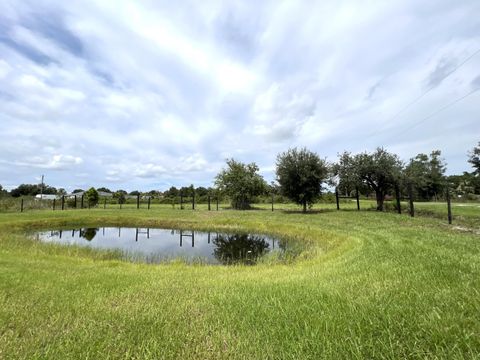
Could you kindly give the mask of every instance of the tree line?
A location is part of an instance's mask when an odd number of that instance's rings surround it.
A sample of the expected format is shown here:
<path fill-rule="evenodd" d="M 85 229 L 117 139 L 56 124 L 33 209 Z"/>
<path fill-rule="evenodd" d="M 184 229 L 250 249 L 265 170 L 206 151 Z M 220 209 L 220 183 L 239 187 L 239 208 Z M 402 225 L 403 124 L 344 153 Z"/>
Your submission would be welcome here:
<path fill-rule="evenodd" d="M 446 166 L 440 150 L 435 150 L 428 154 L 419 154 L 405 163 L 397 155 L 379 147 L 375 151 L 355 154 L 346 151 L 338 155 L 337 162 L 329 163 L 317 154 L 305 148 L 293 148 L 277 155 L 276 164 L 276 181 L 268 184 L 259 173 L 259 167 L 254 163 L 247 164 L 231 159 L 227 159 L 225 168 L 220 171 L 215 178 L 213 187 L 200 187 L 196 188 L 192 185 L 179 188 L 173 186 L 164 192 L 153 190 L 147 192 L 118 190 L 112 191 L 105 187 L 87 189 L 85 194 L 93 206 L 98 202 L 99 192 L 110 194 L 114 200 L 120 204 L 125 203 L 128 197 L 145 196 L 169 203 L 181 197 L 188 198 L 195 196 L 198 202 L 206 201 L 209 196 L 217 198 L 227 196 L 230 200 L 233 209 L 249 209 L 256 197 L 275 194 L 283 196 L 302 206 L 304 212 L 315 203 L 326 189 L 334 188 L 343 195 L 350 196 L 358 190 L 360 194 L 367 196 L 374 195 L 377 203 L 377 210 L 383 211 L 386 196 L 393 194 L 396 189 L 406 195 L 411 188 L 419 200 L 437 200 L 443 198 L 447 186 L 455 194 L 464 198 L 480 194 L 480 142 L 468 154 L 468 161 L 474 170 L 470 172 L 466 171 L 461 175 L 445 176 Z M 41 193 L 48 194 L 67 195 L 63 188 L 58 189 L 44 184 L 22 184 L 8 193 L 0 184 L 0 196 L 34 196 Z M 83 192 L 83 189 L 74 189 L 73 194 Z"/>
<path fill-rule="evenodd" d="M 279 154 L 276 161 L 276 182 L 269 186 L 258 172 L 260 168 L 254 163 L 246 164 L 230 159 L 226 161 L 226 167 L 216 176 L 215 183 L 219 190 L 227 194 L 231 200 L 233 209 L 248 209 L 254 197 L 264 193 L 277 191 L 292 201 L 302 206 L 304 212 L 318 200 L 325 188 L 333 187 L 347 196 L 357 191 L 366 196 L 375 195 L 378 210 L 383 212 L 385 197 L 393 194 L 396 190 L 405 194 L 411 190 L 416 192 L 417 198 L 424 200 L 437 200 L 443 197 L 444 191 L 451 188 L 459 195 L 480 194 L 480 142 L 469 154 L 468 160 L 474 168 L 473 172 L 466 172 L 462 175 L 445 176 L 446 166 L 439 150 L 432 151 L 429 155 L 419 154 L 406 164 L 395 154 L 389 152 L 383 148 L 378 148 L 374 151 L 355 154 L 344 152 L 339 154 L 337 163 L 329 163 L 317 154 L 305 148 L 300 149 L 294 148 Z"/>

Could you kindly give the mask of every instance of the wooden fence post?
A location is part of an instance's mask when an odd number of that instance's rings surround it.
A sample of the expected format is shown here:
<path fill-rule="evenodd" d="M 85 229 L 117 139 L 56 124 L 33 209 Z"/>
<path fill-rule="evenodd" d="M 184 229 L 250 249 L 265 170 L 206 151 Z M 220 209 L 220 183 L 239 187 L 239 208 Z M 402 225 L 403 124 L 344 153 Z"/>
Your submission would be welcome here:
<path fill-rule="evenodd" d="M 219 208 L 219 198 L 217 194 L 216 201 L 216 209 L 218 212 Z"/>
<path fill-rule="evenodd" d="M 56 203 L 56 199 L 53 199 L 53 211 L 55 211 Z"/>
<path fill-rule="evenodd" d="M 74 195 L 74 203 L 75 205 L 74 206 L 76 210 L 77 207 L 77 195 Z"/>
<path fill-rule="evenodd" d="M 20 209 L 22 213 L 24 209 L 24 200 L 22 197 L 21 202 L 21 206 Z"/>
<path fill-rule="evenodd" d="M 85 208 L 84 207 L 84 196 L 82 193 L 81 200 L 81 209 Z"/>
<path fill-rule="evenodd" d="M 273 213 L 274 209 L 274 195 L 272 192 L 271 199 L 271 210 Z"/>
<path fill-rule="evenodd" d="M 209 194 L 208 196 L 208 211 L 212 210 L 211 209 L 211 198 Z"/>
<path fill-rule="evenodd" d="M 192 198 L 192 210 L 195 210 L 195 191 L 193 191 Z"/>
<path fill-rule="evenodd" d="M 451 200 L 448 186 L 447 188 L 446 193 L 447 200 L 448 218 L 448 223 L 451 224 L 452 224 L 452 217 L 451 204 Z"/>
<path fill-rule="evenodd" d="M 62 194 L 61 203 L 62 210 L 64 210 L 65 204 L 65 196 L 63 195 Z"/>
<path fill-rule="evenodd" d="M 180 208 L 182 211 L 184 207 L 183 206 L 183 196 L 181 193 L 180 198 Z"/>
<path fill-rule="evenodd" d="M 398 214 L 401 214 L 401 207 L 400 190 L 398 184 L 396 184 L 395 187 L 396 202 L 397 206 L 397 210 Z"/>
<path fill-rule="evenodd" d="M 337 210 L 340 210 L 339 199 L 339 195 L 337 187 L 335 190 L 336 204 Z"/>
<path fill-rule="evenodd" d="M 140 205 L 140 194 L 137 194 L 137 209 L 139 209 Z"/>
<path fill-rule="evenodd" d="M 359 212 L 360 208 L 359 195 L 359 191 L 357 186 L 356 188 L 356 195 L 357 209 Z"/>
<path fill-rule="evenodd" d="M 410 214 L 411 217 L 414 217 L 414 209 L 413 194 L 412 185 L 413 184 L 409 183 L 408 188 L 409 196 Z"/>
<path fill-rule="evenodd" d="M 148 200 L 147 209 L 150 210 L 151 198 L 149 195 Z"/>

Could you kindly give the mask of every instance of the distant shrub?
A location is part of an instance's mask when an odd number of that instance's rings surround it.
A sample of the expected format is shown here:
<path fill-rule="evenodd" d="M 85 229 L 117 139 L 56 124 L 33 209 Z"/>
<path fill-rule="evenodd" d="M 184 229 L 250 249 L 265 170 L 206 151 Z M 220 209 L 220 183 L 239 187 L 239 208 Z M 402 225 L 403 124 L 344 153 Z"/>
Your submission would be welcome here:
<path fill-rule="evenodd" d="M 85 196 L 87 203 L 89 207 L 93 207 L 97 205 L 99 200 L 99 196 L 98 191 L 94 188 L 93 187 L 91 188 L 85 192 Z"/>

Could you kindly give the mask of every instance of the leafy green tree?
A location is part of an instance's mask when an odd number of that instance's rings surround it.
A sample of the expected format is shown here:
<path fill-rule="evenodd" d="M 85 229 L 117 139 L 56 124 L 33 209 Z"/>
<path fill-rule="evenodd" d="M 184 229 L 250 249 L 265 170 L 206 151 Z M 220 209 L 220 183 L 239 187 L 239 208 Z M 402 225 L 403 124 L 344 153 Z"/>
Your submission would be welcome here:
<path fill-rule="evenodd" d="M 113 193 L 113 198 L 116 199 L 118 204 L 124 204 L 126 201 L 126 196 L 127 192 L 123 190 L 119 190 Z"/>
<path fill-rule="evenodd" d="M 425 154 L 419 154 L 414 158 L 410 159 L 409 163 L 405 169 L 405 183 L 411 183 L 415 188 L 418 194 L 422 199 L 429 200 L 432 198 L 438 199 L 438 195 L 443 192 L 445 185 L 445 175 L 446 166 L 443 159 L 441 157 L 441 150 L 433 150 L 429 156 Z"/>
<path fill-rule="evenodd" d="M 470 194 L 480 194 L 480 176 L 475 176 L 473 172 L 472 173 L 466 172 L 461 175 L 452 175 L 447 177 L 447 182 L 457 195 L 466 196 Z"/>
<path fill-rule="evenodd" d="M 195 189 L 196 194 L 200 197 L 204 197 L 208 196 L 209 192 L 209 190 L 207 188 L 203 187 L 199 187 Z"/>
<path fill-rule="evenodd" d="M 98 193 L 99 192 L 111 193 L 113 192 L 109 189 L 105 187 L 99 187 L 101 188 L 97 188 Z"/>
<path fill-rule="evenodd" d="M 397 155 L 388 152 L 382 148 L 378 148 L 372 153 L 362 153 L 354 155 L 345 152 L 339 156 L 339 162 L 334 166 L 341 182 L 345 177 L 350 182 L 361 184 L 375 192 L 378 211 L 383 211 L 385 195 L 399 182 L 401 176 L 403 165 Z"/>
<path fill-rule="evenodd" d="M 11 196 L 15 197 L 24 196 L 34 196 L 41 193 L 41 184 L 22 184 L 18 186 L 18 187 L 11 190 Z M 43 190 L 44 188 L 43 194 L 54 194 L 56 193 L 56 189 L 47 185 L 44 185 Z"/>
<path fill-rule="evenodd" d="M 85 196 L 87 203 L 89 207 L 92 207 L 97 205 L 99 200 L 99 196 L 98 192 L 95 188 L 91 187 L 90 189 L 85 192 Z"/>
<path fill-rule="evenodd" d="M 72 191 L 72 194 L 80 193 L 84 191 L 83 189 L 76 189 Z"/>
<path fill-rule="evenodd" d="M 253 197 L 260 195 L 266 191 L 266 183 L 261 175 L 258 174 L 259 168 L 255 163 L 246 164 L 241 162 L 238 162 L 233 159 L 226 160 L 227 168 L 222 170 L 215 178 L 215 185 L 231 199 L 232 208 L 242 210 L 249 209 Z"/>
<path fill-rule="evenodd" d="M 136 190 L 132 191 L 128 194 L 130 195 L 135 196 L 137 196 L 141 194 L 140 191 Z"/>
<path fill-rule="evenodd" d="M 126 197 L 124 193 L 119 193 L 117 197 L 117 200 L 118 204 L 125 204 L 126 200 Z"/>
<path fill-rule="evenodd" d="M 177 198 L 175 197 L 179 196 L 179 190 L 174 186 L 170 187 L 167 191 L 164 192 L 164 196 L 170 198 Z"/>
<path fill-rule="evenodd" d="M 474 172 L 473 172 L 476 176 L 480 176 L 480 141 L 477 146 L 473 148 L 473 150 L 469 153 L 469 157 L 468 162 L 471 163 L 473 168 L 474 168 Z"/>
<path fill-rule="evenodd" d="M 146 193 L 146 194 L 152 198 L 152 199 L 155 198 L 159 198 L 163 195 L 162 194 L 160 191 L 154 190 L 152 190 Z"/>
<path fill-rule="evenodd" d="M 429 169 L 430 171 L 428 179 L 428 184 L 431 196 L 437 200 L 439 196 L 443 191 L 445 187 L 445 176 L 446 166 L 443 159 L 441 157 L 441 150 L 435 150 L 430 154 Z"/>
<path fill-rule="evenodd" d="M 277 156 L 276 167 L 276 174 L 282 195 L 287 197 L 294 202 L 303 206 L 303 212 L 306 212 L 308 205 L 309 207 L 321 196 L 322 184 L 328 177 L 328 167 L 324 159 L 320 159 L 318 155 L 304 148 L 299 150 L 297 148 L 293 148 Z"/>
<path fill-rule="evenodd" d="M 193 196 L 193 194 L 195 190 L 193 185 L 189 185 L 191 186 L 185 187 L 185 186 L 180 188 L 178 192 L 178 195 L 183 197 L 185 198 Z"/>
<path fill-rule="evenodd" d="M 18 197 L 26 195 L 29 195 L 34 196 L 40 192 L 40 191 L 37 185 L 23 184 L 22 184 L 15 188 L 10 191 L 10 195 L 13 197 Z"/>
<path fill-rule="evenodd" d="M 354 159 L 350 152 L 345 152 L 338 155 L 339 159 L 337 163 L 331 165 L 331 177 L 328 182 L 330 186 L 334 186 L 337 188 L 338 192 L 347 196 L 353 196 L 354 192 L 358 189 L 362 194 L 368 195 L 372 189 L 359 179 L 356 173 L 352 170 L 354 165 L 353 163 Z"/>

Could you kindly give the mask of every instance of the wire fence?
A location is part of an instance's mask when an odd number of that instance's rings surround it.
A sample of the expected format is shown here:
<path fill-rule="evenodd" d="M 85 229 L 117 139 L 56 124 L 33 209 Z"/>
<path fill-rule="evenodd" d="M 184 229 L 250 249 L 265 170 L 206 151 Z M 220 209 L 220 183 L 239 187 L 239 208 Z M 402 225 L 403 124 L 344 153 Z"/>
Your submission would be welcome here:
<path fill-rule="evenodd" d="M 18 198 L 6 197 L 0 198 L 0 212 L 24 212 L 44 210 L 59 211 L 93 209 L 116 210 L 138 209 L 149 210 L 162 209 L 183 210 L 216 211 L 231 209 L 231 206 L 227 198 L 212 196 L 197 197 L 193 196 L 180 196 L 168 198 L 154 198 L 150 196 L 143 196 L 129 197 L 120 201 L 112 197 L 102 197 L 95 205 L 88 202 L 85 196 L 66 195 L 51 199 L 40 199 L 33 197 L 22 197 Z M 432 215 L 446 219 L 450 225 L 454 220 L 450 190 L 446 190 L 444 202 L 421 202 L 416 199 L 412 187 L 408 187 L 407 196 L 401 196 L 398 186 L 395 190 L 395 196 L 387 196 L 384 203 L 384 210 L 401 214 L 407 214 L 412 217 L 418 215 Z M 341 195 L 336 189 L 334 193 L 326 193 L 313 206 L 310 211 L 373 210 L 377 207 L 375 200 L 369 197 L 361 196 L 357 188 L 348 195 Z M 255 209 L 273 211 L 284 211 L 297 212 L 301 211 L 301 206 L 285 201 L 282 197 L 273 195 L 260 198 L 251 207 Z M 434 211 L 430 211 L 424 204 L 436 204 Z M 480 204 L 478 208 L 480 222 Z M 416 205 L 420 205 L 419 213 Z"/>

